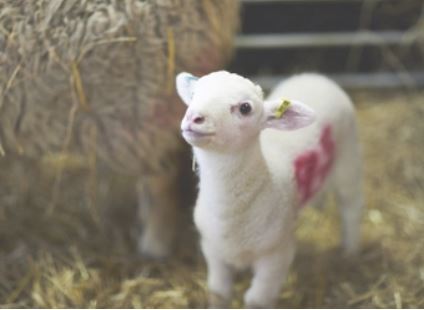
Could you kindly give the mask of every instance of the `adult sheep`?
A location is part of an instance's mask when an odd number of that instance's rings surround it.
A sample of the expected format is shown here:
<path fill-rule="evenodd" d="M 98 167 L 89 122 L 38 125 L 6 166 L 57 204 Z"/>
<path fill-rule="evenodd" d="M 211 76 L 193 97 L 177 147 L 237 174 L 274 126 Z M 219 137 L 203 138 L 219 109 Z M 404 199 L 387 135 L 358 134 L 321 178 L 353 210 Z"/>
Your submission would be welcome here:
<path fill-rule="evenodd" d="M 142 253 L 160 258 L 169 253 L 175 235 L 176 205 L 176 180 L 178 165 L 176 158 L 184 147 L 179 138 L 179 120 L 183 112 L 175 102 L 179 100 L 175 94 L 174 73 L 183 69 L 203 74 L 222 67 L 231 53 L 233 36 L 238 24 L 238 0 L 169 0 L 151 1 L 135 0 L 117 1 L 113 0 L 91 1 L 57 0 L 0 0 L 0 140 L 5 156 L 2 161 L 20 157 L 37 159 L 68 156 L 79 159 L 85 165 L 92 153 L 109 167 L 120 173 L 139 177 L 138 188 L 144 233 L 139 242 Z"/>

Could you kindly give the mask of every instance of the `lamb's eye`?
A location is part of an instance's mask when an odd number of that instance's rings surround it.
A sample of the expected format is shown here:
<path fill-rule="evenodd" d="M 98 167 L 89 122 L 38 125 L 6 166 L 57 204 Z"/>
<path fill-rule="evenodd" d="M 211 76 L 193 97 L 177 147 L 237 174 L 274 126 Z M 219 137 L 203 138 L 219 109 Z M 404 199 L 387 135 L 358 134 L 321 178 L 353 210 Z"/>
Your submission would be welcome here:
<path fill-rule="evenodd" d="M 239 110 L 241 114 L 245 116 L 249 114 L 252 110 L 252 109 L 251 105 L 247 102 L 244 102 L 239 105 Z"/>

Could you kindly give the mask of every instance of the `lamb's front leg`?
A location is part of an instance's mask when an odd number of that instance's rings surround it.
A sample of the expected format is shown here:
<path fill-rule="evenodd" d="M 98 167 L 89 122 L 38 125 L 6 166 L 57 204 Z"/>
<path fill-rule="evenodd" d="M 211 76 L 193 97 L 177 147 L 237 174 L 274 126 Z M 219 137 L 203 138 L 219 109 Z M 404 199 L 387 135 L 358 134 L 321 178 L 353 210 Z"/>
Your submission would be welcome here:
<path fill-rule="evenodd" d="M 282 249 L 267 256 L 262 257 L 254 263 L 253 270 L 253 279 L 250 287 L 244 297 L 245 308 L 271 308 L 275 305 L 281 290 L 282 285 L 286 280 L 290 266 L 294 256 L 295 250 L 294 240 L 285 244 Z"/>
<path fill-rule="evenodd" d="M 231 267 L 227 264 L 219 257 L 219 253 L 204 241 L 202 241 L 202 250 L 206 260 L 207 266 L 208 303 L 209 308 L 228 308 L 232 292 L 233 276 L 233 271 Z"/>

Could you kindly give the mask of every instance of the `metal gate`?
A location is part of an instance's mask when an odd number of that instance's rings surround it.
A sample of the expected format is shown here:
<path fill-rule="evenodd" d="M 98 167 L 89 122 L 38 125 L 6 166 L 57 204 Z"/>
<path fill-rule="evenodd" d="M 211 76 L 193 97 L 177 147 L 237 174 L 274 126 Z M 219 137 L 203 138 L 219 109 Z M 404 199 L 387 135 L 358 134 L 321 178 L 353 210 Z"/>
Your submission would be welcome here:
<path fill-rule="evenodd" d="M 267 89 L 289 74 L 302 71 L 317 71 L 327 73 L 345 87 L 354 88 L 371 88 L 398 87 L 417 88 L 424 85 L 424 0 L 242 0 L 242 21 L 241 31 L 236 41 L 237 50 L 234 62 L 229 69 L 249 76 Z"/>

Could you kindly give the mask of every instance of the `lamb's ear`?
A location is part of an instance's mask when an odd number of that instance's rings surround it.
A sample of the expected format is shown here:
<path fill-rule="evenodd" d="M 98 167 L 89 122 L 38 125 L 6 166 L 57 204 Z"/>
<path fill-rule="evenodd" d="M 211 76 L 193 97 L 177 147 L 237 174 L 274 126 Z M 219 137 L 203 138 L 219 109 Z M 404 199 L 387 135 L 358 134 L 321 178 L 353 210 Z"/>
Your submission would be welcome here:
<path fill-rule="evenodd" d="M 182 72 L 177 75 L 176 80 L 176 85 L 177 91 L 179 95 L 185 104 L 189 105 L 193 96 L 193 90 L 195 85 L 198 78 L 190 74 L 191 73 Z"/>
<path fill-rule="evenodd" d="M 308 126 L 314 122 L 315 118 L 315 112 L 308 106 L 300 101 L 294 100 L 280 99 L 282 100 L 277 100 L 265 101 L 264 105 L 265 113 L 266 117 L 264 127 L 267 128 L 274 128 L 284 130 L 293 130 Z"/>

